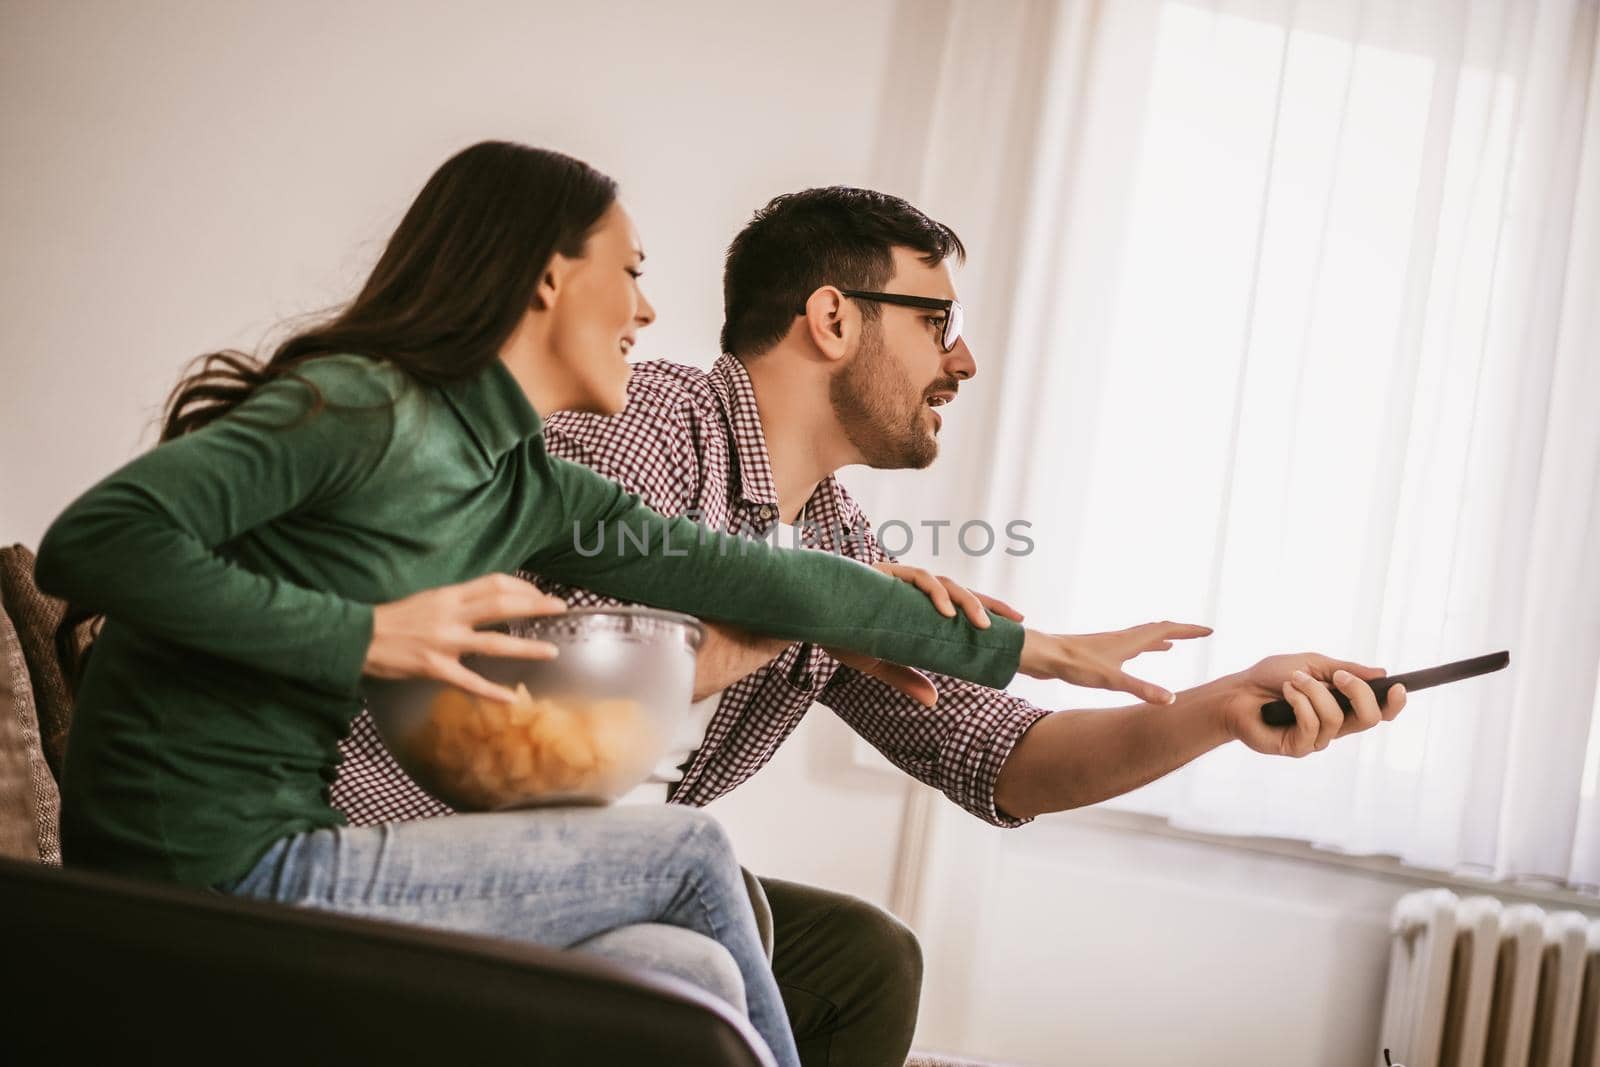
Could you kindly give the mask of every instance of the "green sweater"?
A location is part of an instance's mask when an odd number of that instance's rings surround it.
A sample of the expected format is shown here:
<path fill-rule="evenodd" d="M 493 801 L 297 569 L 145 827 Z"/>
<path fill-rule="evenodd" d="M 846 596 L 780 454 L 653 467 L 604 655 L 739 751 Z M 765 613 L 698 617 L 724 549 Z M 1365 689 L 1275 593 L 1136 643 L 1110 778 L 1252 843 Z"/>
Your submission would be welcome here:
<path fill-rule="evenodd" d="M 392 365 L 352 355 L 309 361 L 300 371 L 328 400 L 329 410 L 310 412 L 311 391 L 291 378 L 265 385 L 226 417 L 143 455 L 87 492 L 54 523 L 41 544 L 36 576 L 43 590 L 108 616 L 78 693 L 63 782 L 63 843 L 68 862 L 204 885 L 239 877 L 282 836 L 344 823 L 327 799 L 340 741 L 359 709 L 358 685 L 372 630 L 372 605 L 490 573 L 522 568 L 602 594 L 715 619 L 792 639 L 842 647 L 1001 688 L 1018 664 L 1022 631 L 998 616 L 988 631 L 938 614 L 922 592 L 851 560 L 825 553 L 781 551 L 654 513 L 611 481 L 545 452 L 539 417 L 499 360 L 473 379 L 441 388 L 419 385 Z M 606 530 L 605 550 L 593 555 L 597 527 Z"/>

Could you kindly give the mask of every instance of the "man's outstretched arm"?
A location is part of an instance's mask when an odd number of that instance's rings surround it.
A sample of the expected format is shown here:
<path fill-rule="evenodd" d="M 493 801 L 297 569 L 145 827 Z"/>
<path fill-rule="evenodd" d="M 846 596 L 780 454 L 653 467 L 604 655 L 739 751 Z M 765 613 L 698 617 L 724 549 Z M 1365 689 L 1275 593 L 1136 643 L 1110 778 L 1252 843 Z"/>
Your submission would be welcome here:
<path fill-rule="evenodd" d="M 1381 708 L 1366 680 L 1382 676 L 1383 670 L 1309 653 L 1269 658 L 1244 671 L 1180 693 L 1170 705 L 1143 704 L 1109 709 L 1056 711 L 1036 721 L 1015 745 L 995 781 L 995 807 L 1017 819 L 1094 804 L 1145 785 L 1228 741 L 1239 740 L 1260 753 L 1298 757 L 1322 750 L 1335 739 L 1395 718 L 1406 704 L 1403 688 L 1394 687 Z M 1294 727 L 1270 727 L 1261 721 L 1260 704 L 1286 697 L 1297 714 Z M 1329 684 L 1347 694 L 1355 710 L 1347 717 L 1335 702 Z"/>
<path fill-rule="evenodd" d="M 1213 696 L 1203 687 L 1178 693 L 1173 704 L 1142 704 L 1115 708 L 1059 710 L 1039 719 L 1017 743 L 994 784 L 996 808 L 1018 819 L 1095 804 L 1147 784 L 1230 740 L 1215 709 Z"/>

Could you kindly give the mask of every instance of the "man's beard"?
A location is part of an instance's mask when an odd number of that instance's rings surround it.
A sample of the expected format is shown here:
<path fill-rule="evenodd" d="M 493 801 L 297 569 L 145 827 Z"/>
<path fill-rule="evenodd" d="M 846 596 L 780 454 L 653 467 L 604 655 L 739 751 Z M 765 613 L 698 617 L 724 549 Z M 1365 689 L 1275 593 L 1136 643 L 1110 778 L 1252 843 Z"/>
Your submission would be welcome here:
<path fill-rule="evenodd" d="M 880 326 L 872 322 L 864 333 L 859 352 L 830 382 L 829 395 L 832 409 L 846 435 L 869 466 L 881 469 L 924 469 L 937 457 L 938 443 L 925 424 L 925 396 L 897 362 L 885 355 Z"/>

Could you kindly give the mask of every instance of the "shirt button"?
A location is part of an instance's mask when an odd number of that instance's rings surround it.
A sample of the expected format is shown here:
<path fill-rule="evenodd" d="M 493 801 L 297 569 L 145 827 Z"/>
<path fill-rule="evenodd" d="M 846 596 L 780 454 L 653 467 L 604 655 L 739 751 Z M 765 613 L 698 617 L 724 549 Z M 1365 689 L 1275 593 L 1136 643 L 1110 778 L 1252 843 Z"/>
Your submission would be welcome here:
<path fill-rule="evenodd" d="M 759 510 L 758 514 L 763 521 L 770 521 L 774 515 L 774 509 L 764 504 Z"/>

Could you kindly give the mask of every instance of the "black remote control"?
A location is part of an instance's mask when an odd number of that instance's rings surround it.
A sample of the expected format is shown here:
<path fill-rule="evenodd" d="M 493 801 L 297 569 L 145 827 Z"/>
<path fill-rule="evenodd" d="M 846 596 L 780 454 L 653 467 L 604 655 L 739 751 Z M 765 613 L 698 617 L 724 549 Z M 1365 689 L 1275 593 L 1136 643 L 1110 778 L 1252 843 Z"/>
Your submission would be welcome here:
<path fill-rule="evenodd" d="M 1380 678 L 1369 682 L 1380 705 L 1385 701 L 1389 689 L 1395 685 L 1403 685 L 1408 693 L 1501 670 L 1509 665 L 1509 651 L 1500 651 L 1495 653 L 1400 675 Z M 1296 721 L 1293 709 L 1287 700 L 1281 698 L 1261 705 L 1263 721 L 1269 726 L 1293 726 Z M 1350 714 L 1353 710 L 1350 700 L 1330 683 L 1328 688 L 1345 714 Z"/>

